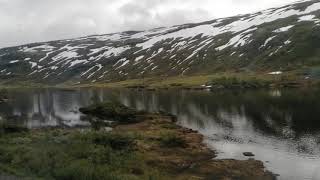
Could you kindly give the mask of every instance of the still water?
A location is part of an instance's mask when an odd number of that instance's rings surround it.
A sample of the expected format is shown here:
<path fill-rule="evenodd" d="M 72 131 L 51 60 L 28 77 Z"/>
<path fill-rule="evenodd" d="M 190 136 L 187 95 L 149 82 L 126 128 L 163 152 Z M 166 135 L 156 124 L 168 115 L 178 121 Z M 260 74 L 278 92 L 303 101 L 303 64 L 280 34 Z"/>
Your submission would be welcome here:
<path fill-rule="evenodd" d="M 279 180 L 298 180 L 305 179 L 320 180 L 320 91 L 312 90 L 305 91 L 299 90 L 246 91 L 230 92 L 211 92 L 174 90 L 150 92 L 146 91 L 98 89 L 90 88 L 88 89 L 62 90 L 55 89 L 27 90 L 9 90 L 10 102 L 0 103 L 0 113 L 1 119 L 16 124 L 24 125 L 30 128 L 53 127 L 64 127 L 87 126 L 88 122 L 82 121 L 78 108 L 100 101 L 117 100 L 127 105 L 141 110 L 156 111 L 161 110 L 170 112 L 178 116 L 178 123 L 183 126 L 194 129 L 205 135 L 205 142 L 219 153 L 217 158 L 248 159 L 241 154 L 245 152 L 253 152 L 256 159 L 263 161 L 268 170 L 280 175 Z"/>

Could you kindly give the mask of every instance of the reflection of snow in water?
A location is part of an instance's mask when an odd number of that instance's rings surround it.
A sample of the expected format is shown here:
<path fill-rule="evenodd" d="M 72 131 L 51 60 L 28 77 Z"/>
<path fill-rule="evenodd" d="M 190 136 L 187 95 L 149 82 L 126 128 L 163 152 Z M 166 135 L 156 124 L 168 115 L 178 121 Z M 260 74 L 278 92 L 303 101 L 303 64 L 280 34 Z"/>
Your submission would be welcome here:
<path fill-rule="evenodd" d="M 320 180 L 320 130 L 315 133 L 297 132 L 299 124 L 294 116 L 294 107 L 298 104 L 283 104 L 283 99 L 288 99 L 287 94 L 280 91 L 273 91 L 265 92 L 262 98 L 258 97 L 262 94 L 233 94 L 217 95 L 207 92 L 198 93 L 183 91 L 145 92 L 123 90 L 114 91 L 99 89 L 85 89 L 78 91 L 46 90 L 14 93 L 15 100 L 6 107 L 0 108 L 1 115 L 5 112 L 12 115 L 16 115 L 19 122 L 30 127 L 59 126 L 68 126 L 89 125 L 81 120 L 78 108 L 85 106 L 97 101 L 118 100 L 126 105 L 142 110 L 154 111 L 163 110 L 178 115 L 179 124 L 197 130 L 206 136 L 205 142 L 219 152 L 218 158 L 248 159 L 241 154 L 245 152 L 253 152 L 256 159 L 264 161 L 268 170 L 281 175 L 279 179 L 292 180 L 309 179 Z M 307 103 L 308 107 L 299 106 L 299 110 L 304 119 L 303 126 L 308 116 L 314 120 L 306 124 L 308 128 L 316 123 L 317 116 L 313 115 L 318 111 L 308 110 L 319 106 L 319 104 Z M 279 109 L 278 103 L 282 100 L 283 109 Z M 259 117 L 250 116 L 251 112 Z"/>
<path fill-rule="evenodd" d="M 264 161 L 267 169 L 280 175 L 279 179 L 288 180 L 313 179 L 318 180 L 320 177 L 317 171 L 320 167 L 320 148 L 319 144 L 320 134 L 310 134 L 298 135 L 293 129 L 293 122 L 292 114 L 286 112 L 282 112 L 284 126 L 279 126 L 278 122 L 265 112 L 261 111 L 264 116 L 263 123 L 274 131 L 274 134 L 267 134 L 253 124 L 255 120 L 246 116 L 245 110 L 246 106 L 235 107 L 231 104 L 229 110 L 225 110 L 221 105 L 216 112 L 210 111 L 210 106 L 204 101 L 197 99 L 193 101 L 189 99 L 185 100 L 187 95 L 185 92 L 174 96 L 168 96 L 169 104 L 165 104 L 161 101 L 162 95 L 155 98 L 153 94 L 148 97 L 144 95 L 140 98 L 139 93 L 133 98 L 128 95 L 128 99 L 134 99 L 131 104 L 126 100 L 126 104 L 143 109 L 153 110 L 154 109 L 161 109 L 165 106 L 166 110 L 178 115 L 179 124 L 199 131 L 207 137 L 205 142 L 210 146 L 220 152 L 218 158 L 248 159 L 241 154 L 244 152 L 254 152 L 255 158 Z M 282 97 L 282 92 L 278 90 L 269 92 L 269 96 L 278 99 Z M 191 92 L 189 96 L 193 96 Z"/>
<path fill-rule="evenodd" d="M 279 90 L 271 90 L 270 92 L 270 96 L 279 97 L 281 97 L 281 91 Z"/>
<path fill-rule="evenodd" d="M 79 105 L 78 98 L 77 94 L 71 93 L 66 93 L 51 91 L 39 91 L 34 92 L 29 92 L 26 94 L 22 93 L 22 97 L 25 99 L 15 98 L 13 102 L 13 115 L 14 115 L 23 122 L 23 124 L 30 128 L 48 127 L 63 126 L 71 127 L 74 126 L 87 126 L 89 123 L 80 121 L 80 114 L 78 111 Z"/>
<path fill-rule="evenodd" d="M 223 123 L 219 123 L 214 119 L 203 113 L 194 106 L 189 106 L 191 115 L 192 113 L 194 118 L 198 118 L 196 122 L 191 120 L 185 115 L 180 116 L 180 124 L 187 127 L 198 130 L 207 137 L 205 143 L 219 152 L 218 157 L 222 159 L 228 158 L 241 159 L 249 159 L 241 154 L 244 152 L 252 152 L 255 154 L 255 158 L 264 161 L 268 170 L 281 175 L 279 179 L 291 180 L 310 179 L 320 179 L 319 172 L 317 175 L 317 171 L 320 167 L 320 151 L 318 139 L 320 139 L 320 134 L 317 136 L 307 135 L 303 136 L 298 139 L 284 139 L 277 137 L 267 136 L 257 131 L 252 124 L 245 116 L 235 115 L 231 115 L 224 112 L 220 112 L 220 118 Z M 199 127 L 198 121 L 201 122 Z"/>

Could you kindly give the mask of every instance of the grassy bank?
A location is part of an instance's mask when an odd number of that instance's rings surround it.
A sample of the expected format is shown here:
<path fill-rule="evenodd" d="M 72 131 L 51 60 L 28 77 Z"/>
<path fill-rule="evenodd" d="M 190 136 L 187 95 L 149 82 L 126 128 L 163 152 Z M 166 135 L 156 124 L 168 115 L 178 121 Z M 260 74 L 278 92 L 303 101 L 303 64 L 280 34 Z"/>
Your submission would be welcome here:
<path fill-rule="evenodd" d="M 0 89 L 0 103 L 3 102 L 7 101 L 8 99 L 8 91 L 4 89 Z"/>
<path fill-rule="evenodd" d="M 212 160 L 215 156 L 215 152 L 206 147 L 203 143 L 203 136 L 192 130 L 180 127 L 174 123 L 175 119 L 172 115 L 163 113 L 153 113 L 139 112 L 135 114 L 133 110 L 117 105 L 111 107 L 106 104 L 99 104 L 81 110 L 86 113 L 97 118 L 99 122 L 108 117 L 114 117 L 120 114 L 127 120 L 113 119 L 120 123 L 111 131 L 107 131 L 104 124 L 98 128 L 76 129 L 53 129 L 31 130 L 19 129 L 0 131 L 0 175 L 7 175 L 32 179 L 86 180 L 133 179 L 229 179 L 273 179 L 273 175 L 265 171 L 262 162 L 253 160 L 238 161 L 234 160 Z M 131 121 L 137 117 L 140 121 Z"/>
<path fill-rule="evenodd" d="M 221 87 L 229 88 L 231 84 L 229 83 L 234 83 L 236 87 L 246 88 L 250 87 L 263 88 L 270 88 L 277 87 L 275 88 L 288 87 L 310 87 L 319 86 L 319 80 L 316 78 L 310 78 L 305 76 L 298 72 L 286 72 L 282 74 L 275 74 L 275 75 L 264 73 L 242 73 L 226 72 L 224 73 L 220 73 L 208 75 L 181 76 L 173 77 L 157 77 L 141 79 L 132 79 L 123 81 L 115 82 L 108 82 L 100 83 L 102 82 L 88 84 L 70 85 L 76 87 L 99 87 L 118 88 L 122 88 L 126 87 L 131 88 L 145 88 L 149 89 L 174 88 L 190 88 L 201 89 L 200 87 L 203 85 L 207 85 L 209 86 L 213 84 L 217 85 L 216 87 Z"/>
<path fill-rule="evenodd" d="M 215 84 L 215 87 L 219 87 L 218 89 L 222 87 L 229 88 L 231 82 L 235 83 L 232 87 L 250 88 L 254 87 L 258 88 L 273 87 L 279 88 L 284 87 L 319 87 L 320 85 L 319 71 L 314 70 L 306 73 L 302 70 L 298 71 L 288 71 L 281 74 L 270 74 L 266 72 L 220 72 L 215 74 L 203 75 L 176 76 L 172 77 L 147 77 L 143 79 L 130 79 L 119 81 L 104 81 L 92 83 L 87 82 L 77 83 L 70 81 L 60 84 L 45 84 L 30 82 L 21 82 L 17 81 L 11 82 L 0 82 L 0 89 L 7 88 L 5 89 L 16 88 L 66 88 L 91 87 L 121 88 L 136 88 L 157 89 L 180 88 L 186 88 L 201 89 L 201 85 L 210 85 Z"/>

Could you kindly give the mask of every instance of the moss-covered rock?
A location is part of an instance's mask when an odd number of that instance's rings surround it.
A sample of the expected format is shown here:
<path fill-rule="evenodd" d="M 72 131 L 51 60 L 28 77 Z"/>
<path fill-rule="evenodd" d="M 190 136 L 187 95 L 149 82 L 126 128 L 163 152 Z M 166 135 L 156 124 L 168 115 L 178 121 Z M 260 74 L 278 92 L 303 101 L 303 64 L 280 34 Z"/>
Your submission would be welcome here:
<path fill-rule="evenodd" d="M 86 107 L 80 108 L 79 111 L 87 115 L 99 118 L 101 120 L 108 120 L 115 121 L 119 123 L 132 123 L 139 122 L 140 118 L 137 117 L 143 113 L 128 107 L 118 102 L 103 102 L 105 103 L 100 103 L 96 104 Z"/>

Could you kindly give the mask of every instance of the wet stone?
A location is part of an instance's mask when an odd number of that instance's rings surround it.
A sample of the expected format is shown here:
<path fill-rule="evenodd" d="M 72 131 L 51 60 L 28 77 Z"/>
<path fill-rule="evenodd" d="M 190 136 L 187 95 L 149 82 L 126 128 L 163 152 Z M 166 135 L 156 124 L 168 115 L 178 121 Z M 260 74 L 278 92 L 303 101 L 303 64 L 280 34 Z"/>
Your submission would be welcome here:
<path fill-rule="evenodd" d="M 251 152 L 244 152 L 243 155 L 249 157 L 251 157 L 256 156 Z"/>

